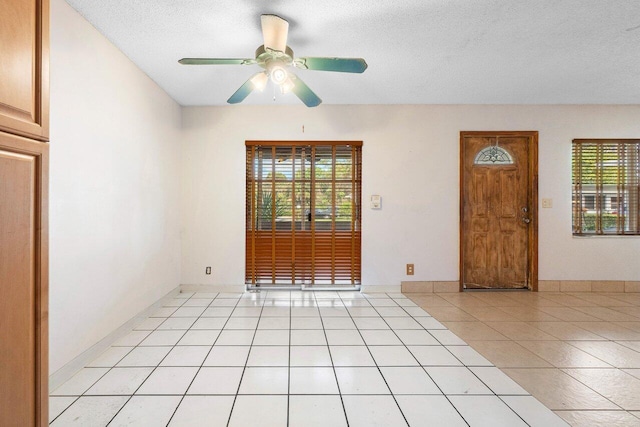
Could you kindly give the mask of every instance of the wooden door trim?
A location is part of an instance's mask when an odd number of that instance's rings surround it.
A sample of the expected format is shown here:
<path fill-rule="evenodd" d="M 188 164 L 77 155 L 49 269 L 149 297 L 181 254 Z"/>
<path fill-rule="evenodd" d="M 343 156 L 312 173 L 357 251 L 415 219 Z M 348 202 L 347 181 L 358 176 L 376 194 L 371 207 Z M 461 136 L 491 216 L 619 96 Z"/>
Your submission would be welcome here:
<path fill-rule="evenodd" d="M 463 225 L 464 215 L 464 160 L 465 150 L 464 141 L 466 137 L 492 137 L 496 136 L 515 137 L 528 137 L 528 157 L 529 161 L 527 172 L 529 185 L 528 192 L 528 200 L 530 207 L 530 216 L 532 224 L 528 229 L 527 266 L 530 290 L 538 292 L 538 131 L 460 131 L 460 157 L 459 206 L 459 292 L 464 291 L 464 229 Z"/>

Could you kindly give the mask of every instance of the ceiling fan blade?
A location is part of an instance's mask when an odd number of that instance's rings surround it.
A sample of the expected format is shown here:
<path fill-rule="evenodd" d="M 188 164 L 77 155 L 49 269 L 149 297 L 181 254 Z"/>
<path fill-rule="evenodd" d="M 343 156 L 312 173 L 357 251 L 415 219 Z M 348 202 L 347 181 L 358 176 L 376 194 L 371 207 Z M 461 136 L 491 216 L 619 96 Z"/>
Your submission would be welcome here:
<path fill-rule="evenodd" d="M 232 104 L 236 104 L 241 102 L 255 89 L 255 85 L 253 79 L 260 75 L 265 73 L 261 72 L 257 73 L 250 78 L 227 100 L 227 103 Z"/>
<path fill-rule="evenodd" d="M 293 74 L 293 79 L 294 87 L 292 88 L 292 92 L 308 107 L 315 107 L 319 105 L 322 101 L 301 79 L 294 75 Z"/>
<path fill-rule="evenodd" d="M 184 65 L 249 65 L 255 63 L 255 59 L 245 59 L 223 58 L 181 58 L 178 62 Z"/>
<path fill-rule="evenodd" d="M 287 21 L 277 15 L 267 14 L 263 14 L 261 17 L 261 23 L 264 41 L 264 47 L 281 52 L 285 52 L 287 44 L 288 30 L 289 25 Z"/>
<path fill-rule="evenodd" d="M 341 58 L 319 57 L 300 57 L 302 58 L 295 58 L 294 65 L 300 68 L 312 70 L 357 73 L 361 73 L 365 71 L 368 66 L 365 60 L 361 58 Z"/>

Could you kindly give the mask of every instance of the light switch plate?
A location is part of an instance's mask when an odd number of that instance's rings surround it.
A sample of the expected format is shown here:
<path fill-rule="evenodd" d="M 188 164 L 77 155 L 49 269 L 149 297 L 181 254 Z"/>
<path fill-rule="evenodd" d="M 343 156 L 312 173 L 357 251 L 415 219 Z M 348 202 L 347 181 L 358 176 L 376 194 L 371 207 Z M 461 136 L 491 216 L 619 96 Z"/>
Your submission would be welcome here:
<path fill-rule="evenodd" d="M 371 209 L 381 209 L 381 196 L 379 195 L 372 195 L 370 200 L 371 202 Z"/>
<path fill-rule="evenodd" d="M 543 198 L 542 201 L 542 208 L 552 208 L 552 199 L 548 198 Z"/>

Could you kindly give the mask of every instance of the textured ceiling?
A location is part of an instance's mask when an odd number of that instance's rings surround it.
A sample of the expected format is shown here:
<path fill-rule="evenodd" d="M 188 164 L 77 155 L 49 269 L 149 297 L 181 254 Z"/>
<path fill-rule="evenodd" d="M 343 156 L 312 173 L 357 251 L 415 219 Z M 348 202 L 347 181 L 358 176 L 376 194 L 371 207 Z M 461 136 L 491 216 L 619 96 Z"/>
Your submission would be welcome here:
<path fill-rule="evenodd" d="M 227 99 L 246 79 L 259 70 L 258 66 L 186 66 L 176 63 L 181 57 L 216 57 L 253 58 L 255 50 L 262 43 L 260 13 L 274 13 L 290 22 L 288 44 L 297 56 L 364 57 L 370 66 L 362 75 L 300 70 L 294 71 L 328 104 L 640 104 L 640 0 L 319 0 L 315 1 L 257 0 L 66 0 L 181 105 L 225 105 Z M 274 91 L 268 87 L 263 93 L 254 92 L 245 100 L 246 104 L 273 104 Z M 298 104 L 298 100 L 291 94 L 277 97 L 277 104 Z"/>

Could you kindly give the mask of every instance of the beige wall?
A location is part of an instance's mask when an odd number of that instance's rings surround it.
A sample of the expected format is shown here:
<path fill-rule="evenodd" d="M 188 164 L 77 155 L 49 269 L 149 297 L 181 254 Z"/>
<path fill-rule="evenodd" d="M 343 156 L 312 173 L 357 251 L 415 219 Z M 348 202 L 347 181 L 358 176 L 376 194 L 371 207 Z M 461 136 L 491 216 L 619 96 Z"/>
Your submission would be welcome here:
<path fill-rule="evenodd" d="M 539 209 L 540 280 L 636 280 L 640 275 L 640 238 L 573 238 L 571 232 L 571 139 L 576 138 L 631 138 L 640 136 L 640 106 L 431 106 L 427 105 L 351 106 L 322 105 L 314 110 L 301 106 L 273 106 L 192 107 L 183 109 L 182 284 L 241 284 L 244 277 L 245 140 L 363 140 L 363 285 L 399 285 L 402 280 L 429 281 L 458 281 L 459 234 L 459 131 L 464 130 L 539 130 L 539 197 L 553 199 L 552 209 Z M 368 201 L 371 194 L 381 194 L 383 208 L 379 211 L 369 210 Z M 415 263 L 415 276 L 405 276 L 405 263 Z M 213 266 L 213 275 L 205 276 L 205 266 Z"/>
<path fill-rule="evenodd" d="M 110 333 L 178 285 L 180 262 L 179 231 L 180 107 L 130 61 L 62 0 L 53 0 L 51 6 L 51 149 L 50 186 L 50 369 L 52 373 Z"/>

